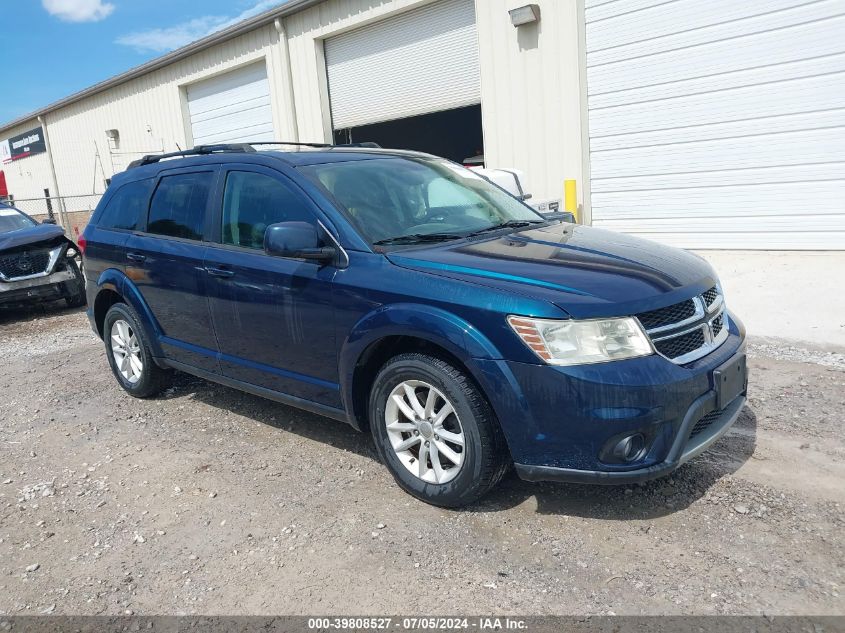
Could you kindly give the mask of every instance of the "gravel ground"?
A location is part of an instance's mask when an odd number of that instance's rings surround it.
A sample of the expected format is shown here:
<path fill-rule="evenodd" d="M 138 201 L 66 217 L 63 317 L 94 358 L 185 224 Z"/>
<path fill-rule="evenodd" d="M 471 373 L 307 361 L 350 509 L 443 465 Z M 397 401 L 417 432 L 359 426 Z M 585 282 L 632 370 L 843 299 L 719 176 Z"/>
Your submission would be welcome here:
<path fill-rule="evenodd" d="M 511 474 L 493 494 L 467 511 L 449 511 L 427 506 L 404 494 L 378 462 L 369 438 L 342 424 L 183 375 L 158 399 L 138 402 L 121 391 L 111 377 L 101 347 L 81 311 L 41 310 L 0 313 L 0 356 L 6 365 L 0 377 L 0 614 L 362 614 L 366 613 L 441 614 L 845 614 L 842 594 L 845 571 L 845 439 L 845 366 L 842 356 L 761 340 L 750 347 L 751 399 L 735 429 L 709 451 L 666 479 L 627 488 L 524 483 Z"/>

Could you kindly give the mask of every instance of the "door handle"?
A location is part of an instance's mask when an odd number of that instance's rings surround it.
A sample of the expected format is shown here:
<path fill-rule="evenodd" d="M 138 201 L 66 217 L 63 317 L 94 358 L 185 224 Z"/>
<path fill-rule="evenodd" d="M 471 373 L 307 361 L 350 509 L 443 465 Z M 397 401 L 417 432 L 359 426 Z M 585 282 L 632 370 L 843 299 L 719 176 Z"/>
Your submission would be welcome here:
<path fill-rule="evenodd" d="M 234 276 L 234 271 L 226 269 L 210 266 L 206 266 L 204 269 L 208 274 L 215 277 L 224 278 L 229 278 Z"/>
<path fill-rule="evenodd" d="M 146 261 L 146 256 L 141 254 L 129 252 L 126 256 L 128 260 L 137 263 L 142 263 Z"/>

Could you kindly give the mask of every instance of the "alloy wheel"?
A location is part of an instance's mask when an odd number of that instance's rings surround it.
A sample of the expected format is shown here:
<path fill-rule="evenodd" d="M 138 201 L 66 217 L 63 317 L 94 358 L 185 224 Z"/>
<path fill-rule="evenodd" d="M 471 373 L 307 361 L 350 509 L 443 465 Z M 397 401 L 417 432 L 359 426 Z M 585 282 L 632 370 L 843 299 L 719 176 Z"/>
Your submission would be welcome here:
<path fill-rule="evenodd" d="M 111 328 L 111 348 L 117 368 L 125 380 L 132 384 L 136 384 L 142 377 L 144 368 L 141 353 L 140 342 L 130 323 L 124 320 L 120 319 L 114 322 Z"/>
<path fill-rule="evenodd" d="M 457 476 L 464 462 L 466 447 L 464 432 L 453 405 L 443 393 L 428 383 L 417 380 L 406 380 L 397 385 L 390 393 L 385 408 L 385 423 L 390 442 L 396 455 L 407 470 L 420 479 L 429 483 L 442 484 L 449 482 Z"/>

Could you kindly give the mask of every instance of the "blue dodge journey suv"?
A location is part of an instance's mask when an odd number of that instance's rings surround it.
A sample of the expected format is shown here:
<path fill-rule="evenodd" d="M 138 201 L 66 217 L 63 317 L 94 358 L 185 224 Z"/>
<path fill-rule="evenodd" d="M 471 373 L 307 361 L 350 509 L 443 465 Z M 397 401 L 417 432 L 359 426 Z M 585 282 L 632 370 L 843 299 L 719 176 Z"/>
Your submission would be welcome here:
<path fill-rule="evenodd" d="M 113 180 L 79 243 L 84 252 L 89 314 L 119 385 L 134 397 L 150 397 L 166 387 L 174 369 L 340 420 L 371 434 L 381 458 L 404 491 L 430 503 L 447 507 L 471 503 L 492 488 L 512 465 L 523 479 L 614 484 L 640 481 L 666 474 L 712 445 L 738 418 L 746 393 L 745 328 L 726 307 L 717 275 L 704 260 L 685 251 L 544 216 L 472 171 L 434 156 L 375 148 L 278 143 L 201 146 L 185 152 L 142 158 Z"/>

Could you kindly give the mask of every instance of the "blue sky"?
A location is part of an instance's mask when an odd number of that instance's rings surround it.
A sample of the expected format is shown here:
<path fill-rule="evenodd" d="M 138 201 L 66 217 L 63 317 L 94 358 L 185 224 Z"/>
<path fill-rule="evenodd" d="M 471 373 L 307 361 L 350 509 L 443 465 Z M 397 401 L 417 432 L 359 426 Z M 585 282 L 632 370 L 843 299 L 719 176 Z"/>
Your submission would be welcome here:
<path fill-rule="evenodd" d="M 14 0 L 3 3 L 3 27 L 8 48 L 0 69 L 0 124 L 9 121 L 165 53 L 214 31 L 283 3 L 286 0 Z"/>

